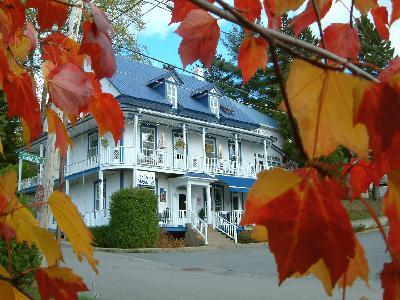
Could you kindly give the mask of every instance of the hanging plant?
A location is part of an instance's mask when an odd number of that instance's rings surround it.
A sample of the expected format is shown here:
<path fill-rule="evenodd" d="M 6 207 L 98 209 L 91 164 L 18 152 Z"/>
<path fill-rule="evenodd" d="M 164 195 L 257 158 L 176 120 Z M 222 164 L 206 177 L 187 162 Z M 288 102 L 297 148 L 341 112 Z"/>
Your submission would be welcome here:
<path fill-rule="evenodd" d="M 180 139 L 176 141 L 175 146 L 177 149 L 183 149 L 185 147 L 185 143 L 184 142 L 182 139 Z"/>
<path fill-rule="evenodd" d="M 214 151 L 214 145 L 210 144 L 206 144 L 205 147 L 205 148 L 206 153 L 213 153 Z"/>
<path fill-rule="evenodd" d="M 104 138 L 101 139 L 101 144 L 103 148 L 107 148 L 109 146 L 109 142 L 108 139 Z"/>

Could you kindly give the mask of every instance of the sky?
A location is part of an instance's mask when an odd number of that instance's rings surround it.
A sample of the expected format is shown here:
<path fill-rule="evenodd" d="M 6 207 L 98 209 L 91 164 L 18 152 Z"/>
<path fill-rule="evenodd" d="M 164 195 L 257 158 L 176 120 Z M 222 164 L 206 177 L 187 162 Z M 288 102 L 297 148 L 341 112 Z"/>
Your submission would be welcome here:
<path fill-rule="evenodd" d="M 178 26 L 177 24 L 169 25 L 171 14 L 168 10 L 157 7 L 153 8 L 153 4 L 148 3 L 144 5 L 142 12 L 144 21 L 146 25 L 145 29 L 139 34 L 139 43 L 147 48 L 148 55 L 177 66 L 182 67 L 178 52 L 179 45 L 181 38 L 174 32 Z M 349 13 L 348 9 L 352 0 L 343 0 L 341 1 L 335 1 L 330 11 L 322 21 L 323 28 L 332 23 L 346 23 L 349 19 Z M 395 54 L 400 54 L 400 19 L 392 25 L 390 32 L 390 37 L 395 50 Z M 233 25 L 224 20 L 218 20 L 221 31 L 228 32 Z M 391 12 L 391 0 L 378 0 L 379 3 L 389 7 L 389 17 Z M 220 41 L 217 51 L 217 54 L 226 55 L 226 50 Z M 318 35 L 318 29 L 316 24 L 312 24 L 311 29 L 317 37 Z M 265 24 L 266 18 L 265 13 L 263 11 L 262 20 Z M 354 17 L 360 17 L 359 11 L 355 11 Z M 192 70 L 194 66 L 187 66 L 187 70 Z M 154 3 L 160 2 L 157 0 L 150 0 Z M 304 4 L 299 11 L 305 8 Z M 224 34 L 221 34 L 222 39 Z M 232 0 L 227 2 L 233 2 Z"/>

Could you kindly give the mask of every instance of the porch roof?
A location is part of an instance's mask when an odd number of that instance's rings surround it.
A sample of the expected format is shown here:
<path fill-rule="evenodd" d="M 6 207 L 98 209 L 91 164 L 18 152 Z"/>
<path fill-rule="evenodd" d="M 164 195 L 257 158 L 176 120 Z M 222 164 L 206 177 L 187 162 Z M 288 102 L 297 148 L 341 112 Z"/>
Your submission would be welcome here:
<path fill-rule="evenodd" d="M 255 179 L 241 177 L 237 177 L 221 175 L 217 175 L 216 177 L 221 181 L 228 185 L 231 191 L 236 192 L 248 192 L 248 191 L 254 183 Z"/>

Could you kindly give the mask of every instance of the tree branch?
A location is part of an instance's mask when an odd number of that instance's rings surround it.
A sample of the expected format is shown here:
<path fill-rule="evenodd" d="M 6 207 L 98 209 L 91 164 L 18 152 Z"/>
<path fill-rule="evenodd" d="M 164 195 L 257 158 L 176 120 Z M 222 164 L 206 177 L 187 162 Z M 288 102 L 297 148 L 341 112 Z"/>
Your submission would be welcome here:
<path fill-rule="evenodd" d="M 249 21 L 231 6 L 221 0 L 216 0 L 224 9 L 219 8 L 206 0 L 190 0 L 191 2 L 204 9 L 216 15 L 233 23 L 246 28 L 260 35 L 269 41 L 274 40 L 277 46 L 282 47 L 289 44 L 301 48 L 305 49 L 321 57 L 332 60 L 342 65 L 347 68 L 355 74 L 370 81 L 379 82 L 376 78 L 343 58 L 326 50 L 301 40 L 272 29 L 267 28 Z"/>
<path fill-rule="evenodd" d="M 324 49 L 326 49 L 326 45 L 325 42 L 322 28 L 320 15 L 318 7 L 315 1 L 316 0 L 312 0 L 312 4 L 316 15 L 317 21 L 318 26 L 320 35 L 321 41 L 322 44 Z"/>
<path fill-rule="evenodd" d="M 355 0 L 352 0 L 350 11 L 350 21 L 349 21 L 352 28 L 353 28 L 353 14 L 354 10 Z"/>

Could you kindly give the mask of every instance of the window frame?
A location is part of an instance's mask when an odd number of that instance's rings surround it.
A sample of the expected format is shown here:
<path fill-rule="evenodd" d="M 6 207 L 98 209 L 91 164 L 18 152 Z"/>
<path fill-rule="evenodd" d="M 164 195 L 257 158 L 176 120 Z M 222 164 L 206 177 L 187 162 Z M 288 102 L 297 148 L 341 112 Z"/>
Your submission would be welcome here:
<path fill-rule="evenodd" d="M 166 97 L 169 102 L 172 106 L 172 107 L 176 109 L 177 107 L 178 91 L 178 87 L 176 83 L 168 82 L 166 84 Z"/>
<path fill-rule="evenodd" d="M 157 129 L 155 126 L 147 125 L 142 125 L 140 129 L 140 143 L 141 149 L 154 150 L 154 151 L 157 150 L 157 136 L 156 138 L 157 133 Z M 153 148 L 145 148 L 144 145 L 145 142 L 152 143 L 148 141 L 145 141 L 143 135 L 143 131 L 144 129 L 148 129 L 153 130 Z"/>
<path fill-rule="evenodd" d="M 99 140 L 98 133 L 97 131 L 93 131 L 95 132 L 88 133 L 88 138 L 87 153 L 87 157 L 90 158 L 98 155 L 99 149 Z M 96 137 L 97 142 L 95 147 L 91 147 L 91 139 L 92 137 Z M 95 154 L 92 155 L 91 152 L 92 149 L 96 149 Z"/>
<path fill-rule="evenodd" d="M 219 117 L 219 102 L 218 95 L 214 93 L 209 93 L 209 107 L 212 113 Z M 214 102 L 215 100 L 215 104 Z"/>

